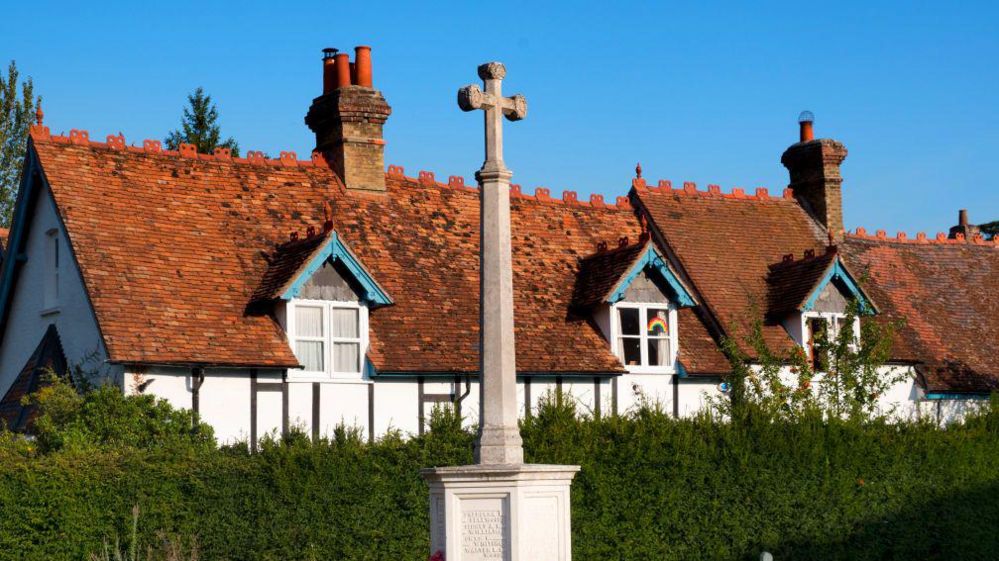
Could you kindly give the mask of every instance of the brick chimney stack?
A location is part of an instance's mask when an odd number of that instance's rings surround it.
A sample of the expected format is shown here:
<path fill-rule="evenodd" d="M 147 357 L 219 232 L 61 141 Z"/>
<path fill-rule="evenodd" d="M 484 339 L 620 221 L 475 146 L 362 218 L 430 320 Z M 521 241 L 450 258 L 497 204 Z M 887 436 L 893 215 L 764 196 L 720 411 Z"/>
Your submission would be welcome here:
<path fill-rule="evenodd" d="M 789 187 L 793 189 L 795 196 L 801 205 L 825 226 L 833 243 L 841 242 L 845 234 L 842 210 L 842 179 L 840 167 L 847 154 L 845 146 L 840 142 L 830 139 L 814 139 L 813 128 L 814 117 L 811 112 L 805 111 L 799 116 L 800 134 L 800 141 L 790 146 L 782 155 L 781 162 L 789 171 L 790 179 Z"/>
<path fill-rule="evenodd" d="M 370 47 L 358 45 L 355 49 L 355 61 L 350 63 L 349 54 L 330 49 L 323 49 L 323 95 L 314 99 L 304 121 L 316 135 L 316 150 L 323 153 L 332 169 L 342 180 L 348 189 L 371 191 L 385 191 L 385 182 L 383 126 L 392 110 L 380 92 L 373 88 Z"/>
<path fill-rule="evenodd" d="M 980 234 L 980 227 L 969 223 L 968 212 L 965 208 L 964 209 L 959 210 L 959 216 L 958 225 L 951 227 L 949 231 L 949 239 L 956 239 L 958 234 L 963 234 L 965 239 L 970 240 L 976 235 Z"/>

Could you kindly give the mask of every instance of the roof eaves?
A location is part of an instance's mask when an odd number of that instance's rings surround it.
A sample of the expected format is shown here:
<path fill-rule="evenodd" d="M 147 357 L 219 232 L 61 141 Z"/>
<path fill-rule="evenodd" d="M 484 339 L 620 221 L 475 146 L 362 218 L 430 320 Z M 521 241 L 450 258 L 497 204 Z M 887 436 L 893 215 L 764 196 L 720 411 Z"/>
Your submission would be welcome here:
<path fill-rule="evenodd" d="M 626 290 L 634 280 L 646 267 L 650 267 L 659 273 L 674 292 L 674 296 L 681 307 L 689 307 L 694 306 L 696 302 L 686 287 L 672 269 L 662 254 L 658 251 L 650 239 L 645 244 L 644 249 L 637 254 L 628 271 L 616 284 L 605 297 L 605 302 L 611 304 L 618 302 L 623 298 Z"/>
<path fill-rule="evenodd" d="M 861 313 L 872 314 L 878 314 L 880 310 L 870 297 L 860 286 L 838 254 L 828 264 L 824 273 L 805 299 L 798 307 L 799 311 L 808 311 L 812 309 L 819 296 L 826 286 L 834 280 L 838 280 L 844 284 L 861 306 Z"/>
<path fill-rule="evenodd" d="M 365 299 L 375 305 L 389 305 L 394 302 L 383 287 L 378 283 L 353 252 L 335 231 L 331 230 L 327 235 L 328 239 L 322 243 L 314 250 L 303 268 L 290 278 L 280 292 L 280 299 L 289 300 L 296 297 L 309 279 L 330 258 L 336 259 L 345 266 L 355 279 L 365 291 Z"/>

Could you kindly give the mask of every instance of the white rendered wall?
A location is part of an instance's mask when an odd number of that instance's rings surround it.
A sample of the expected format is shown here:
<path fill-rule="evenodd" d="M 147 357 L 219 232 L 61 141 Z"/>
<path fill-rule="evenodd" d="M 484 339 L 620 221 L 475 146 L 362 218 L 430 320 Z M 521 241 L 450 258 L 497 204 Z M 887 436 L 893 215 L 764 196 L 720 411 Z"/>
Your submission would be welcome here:
<path fill-rule="evenodd" d="M 216 437 L 220 444 L 229 444 L 239 441 L 248 441 L 250 434 L 250 378 L 248 370 L 238 369 L 207 369 L 199 394 L 199 415 L 201 420 L 213 426 Z"/>
<path fill-rule="evenodd" d="M 668 413 L 672 412 L 674 408 L 673 397 L 673 375 L 663 374 L 634 374 L 630 373 L 622 375 L 617 379 L 618 389 L 618 405 L 617 410 L 620 415 L 635 411 L 643 405 L 643 401 L 651 407 L 657 407 Z"/>
<path fill-rule="evenodd" d="M 720 380 L 712 378 L 699 378 L 689 377 L 679 379 L 678 395 L 679 402 L 677 411 L 680 417 L 691 417 L 703 411 L 710 409 L 710 399 L 720 399 L 723 395 L 718 387 Z"/>
<path fill-rule="evenodd" d="M 288 425 L 290 430 L 298 429 L 308 435 L 312 435 L 313 421 L 312 408 L 313 391 L 313 387 L 311 383 L 302 383 L 290 382 L 288 386 L 289 401 L 288 406 L 289 423 Z M 325 420 L 320 415 L 320 426 L 323 426 Z"/>
<path fill-rule="evenodd" d="M 562 386 L 563 395 L 574 400 L 579 414 L 592 417 L 595 413 L 595 395 L 593 379 L 588 377 L 577 378 L 572 377 L 563 379 Z"/>
<path fill-rule="evenodd" d="M 550 396 L 553 396 L 557 388 L 555 378 L 539 377 L 532 377 L 530 384 L 531 410 L 532 414 L 537 412 L 539 404 Z M 518 403 L 520 407 L 520 416 L 524 416 L 525 412 L 524 403 L 524 385 L 523 381 L 519 381 L 518 385 L 519 395 Z"/>
<path fill-rule="evenodd" d="M 881 369 L 885 376 L 897 376 L 904 373 L 905 378 L 891 386 L 879 399 L 879 411 L 895 420 L 913 420 L 919 417 L 920 413 L 919 403 L 923 398 L 923 393 L 916 382 L 915 373 L 911 367 L 895 366 L 889 366 Z"/>
<path fill-rule="evenodd" d="M 923 402 L 922 410 L 925 417 L 936 421 L 942 427 L 955 423 L 961 422 L 966 416 L 977 412 L 982 408 L 988 406 L 988 399 L 962 399 L 958 400 L 952 399 L 928 400 Z"/>
<path fill-rule="evenodd" d="M 477 380 L 472 380 L 470 384 L 470 390 L 467 396 L 461 401 L 461 412 L 463 419 L 463 426 L 468 427 L 477 426 L 479 419 L 480 387 Z M 518 402 L 522 408 L 523 400 L 523 385 L 518 383 Z M 458 397 L 464 394 L 466 388 L 463 380 L 458 389 Z M 523 408 L 519 414 L 523 417 Z"/>
<path fill-rule="evenodd" d="M 329 438 L 338 425 L 358 428 L 366 438 L 369 434 L 368 420 L 369 386 L 374 390 L 374 435 L 379 438 L 389 430 L 399 430 L 406 438 L 419 433 L 419 386 L 416 378 L 408 379 L 319 383 L 319 435 Z M 667 414 L 689 417 L 709 408 L 711 399 L 721 398 L 717 378 L 680 377 L 675 388 L 672 375 L 628 374 L 618 377 L 618 414 L 624 415 L 636 410 L 644 399 Z M 200 418 L 213 426 L 220 445 L 246 440 L 250 434 L 250 374 L 248 370 L 228 370 L 208 369 L 200 393 Z M 912 418 L 920 414 L 944 425 L 956 421 L 985 402 L 953 400 L 927 401 L 922 399 L 911 377 L 889 390 L 882 399 L 884 407 L 896 406 L 896 418 Z M 145 383 L 145 391 L 167 400 L 176 408 L 192 408 L 191 378 L 189 369 L 156 367 L 147 369 L 141 374 L 126 374 L 126 391 L 133 391 L 137 384 Z M 307 435 L 312 435 L 314 384 L 292 382 L 287 384 L 289 426 L 301 428 Z M 259 391 L 257 395 L 257 436 L 280 435 L 283 427 L 282 391 Z M 589 378 L 563 378 L 563 393 L 577 402 L 581 414 L 591 415 L 595 412 L 593 379 Z M 464 425 L 469 428 L 478 422 L 478 384 L 472 383 L 470 394 L 461 402 Z M 464 383 L 434 379 L 424 382 L 424 394 L 447 395 L 455 392 L 460 396 L 465 390 Z M 530 385 L 532 412 L 536 412 L 539 400 L 557 388 L 555 378 L 532 378 Z M 601 415 L 609 415 L 613 410 L 612 380 L 601 381 Z M 261 371 L 257 383 L 281 384 L 281 371 Z M 522 380 L 518 385 L 519 410 L 524 414 L 525 385 Z M 434 404 L 426 401 L 423 408 L 425 420 L 429 420 Z"/>
<path fill-rule="evenodd" d="M 4 394 L 38 345 L 50 324 L 56 324 L 68 364 L 72 368 L 78 366 L 86 371 L 95 370 L 98 375 L 94 382 L 109 380 L 117 384 L 121 383 L 122 369 L 106 364 L 107 355 L 75 261 L 50 192 L 38 184 L 39 192 L 27 236 L 26 254 L 28 260 L 21 264 L 0 351 L 0 395 Z M 58 305 L 46 313 L 43 292 L 47 269 L 46 254 L 47 231 L 57 230 L 60 263 L 58 281 Z M 5 257 L 12 259 L 16 258 L 12 252 Z"/>
<path fill-rule="evenodd" d="M 375 382 L 375 396 L 374 400 L 375 414 L 375 432 L 376 436 L 384 435 L 388 430 L 399 430 L 406 434 L 418 434 L 418 385 L 415 379 L 381 381 Z"/>
<path fill-rule="evenodd" d="M 338 426 L 359 429 L 366 439 L 369 433 L 368 418 L 369 388 L 370 382 L 362 381 L 355 382 L 335 382 L 318 384 L 320 395 L 320 407 L 319 434 L 324 437 L 331 437 Z M 312 394 L 310 389 L 307 396 L 311 407 Z"/>

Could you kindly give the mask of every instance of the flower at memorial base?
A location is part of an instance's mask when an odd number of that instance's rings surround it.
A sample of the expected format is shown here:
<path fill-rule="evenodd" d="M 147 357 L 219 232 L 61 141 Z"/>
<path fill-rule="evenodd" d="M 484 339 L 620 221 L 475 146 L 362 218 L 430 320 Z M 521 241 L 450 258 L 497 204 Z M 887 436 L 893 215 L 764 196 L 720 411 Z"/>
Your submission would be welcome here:
<path fill-rule="evenodd" d="M 428 561 L 445 561 L 445 557 L 443 552 L 439 550 L 435 552 L 429 557 Z"/>
<path fill-rule="evenodd" d="M 857 485 L 863 487 L 865 484 L 865 482 L 863 478 L 858 478 L 857 481 Z"/>

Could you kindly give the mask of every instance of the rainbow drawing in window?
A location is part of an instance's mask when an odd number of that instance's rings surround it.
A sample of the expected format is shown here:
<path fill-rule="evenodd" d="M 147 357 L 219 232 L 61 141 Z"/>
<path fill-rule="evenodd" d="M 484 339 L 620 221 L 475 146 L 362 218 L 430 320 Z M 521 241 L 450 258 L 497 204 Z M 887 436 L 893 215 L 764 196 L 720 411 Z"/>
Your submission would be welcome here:
<path fill-rule="evenodd" d="M 648 322 L 647 330 L 650 335 L 664 335 L 668 333 L 668 325 L 665 318 L 659 317 L 654 317 Z"/>

